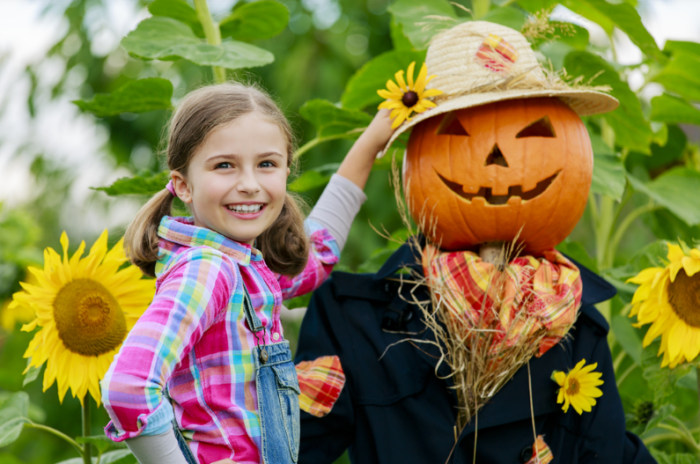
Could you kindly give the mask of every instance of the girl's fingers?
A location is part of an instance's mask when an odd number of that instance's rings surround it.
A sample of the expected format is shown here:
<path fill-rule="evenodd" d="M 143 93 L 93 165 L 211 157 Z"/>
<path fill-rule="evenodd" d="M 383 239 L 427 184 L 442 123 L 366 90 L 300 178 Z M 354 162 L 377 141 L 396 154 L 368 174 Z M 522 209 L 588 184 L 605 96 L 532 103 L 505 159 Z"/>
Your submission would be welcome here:
<path fill-rule="evenodd" d="M 238 464 L 237 462 L 227 458 L 227 459 L 220 460 L 213 463 L 211 464 Z"/>

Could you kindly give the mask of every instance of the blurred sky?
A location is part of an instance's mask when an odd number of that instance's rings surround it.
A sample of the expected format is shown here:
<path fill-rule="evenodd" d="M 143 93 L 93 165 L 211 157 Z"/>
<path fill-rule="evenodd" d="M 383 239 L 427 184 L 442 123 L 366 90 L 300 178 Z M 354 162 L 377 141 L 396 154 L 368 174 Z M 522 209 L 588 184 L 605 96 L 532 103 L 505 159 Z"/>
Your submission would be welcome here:
<path fill-rule="evenodd" d="M 21 0 L 0 0 L 0 175 L 0 202 L 9 207 L 31 200 L 34 187 L 29 171 L 30 155 L 40 153 L 74 169 L 78 173 L 65 208 L 79 213 L 67 215 L 65 227 L 83 236 L 94 235 L 105 228 L 126 224 L 138 206 L 135 201 L 116 200 L 109 210 L 84 204 L 90 193 L 89 187 L 108 185 L 114 180 L 130 173 L 116 168 L 103 149 L 108 135 L 90 114 L 81 114 L 70 101 L 78 97 L 80 85 L 84 82 L 86 70 L 79 68 L 73 69 L 68 77 L 67 92 L 57 99 L 50 99 L 49 88 L 65 73 L 65 65 L 60 58 L 44 60 L 47 51 L 65 32 L 67 24 L 59 13 L 70 0 L 33 1 Z M 644 23 L 661 48 L 667 39 L 700 41 L 700 0 L 640 0 L 640 12 Z M 90 26 L 93 53 L 102 56 L 112 53 L 118 46 L 119 40 L 149 14 L 136 8 L 134 0 L 109 0 L 103 9 L 94 9 L 93 16 L 86 21 Z M 329 28 L 342 14 L 333 0 L 303 0 L 304 7 L 314 14 L 314 24 Z M 33 120 L 26 105 L 31 82 L 23 72 L 27 64 L 40 63 L 36 101 L 37 114 Z M 624 64 L 639 63 L 642 53 L 620 32 L 615 38 L 620 62 Z M 553 16 L 584 25 L 590 30 L 592 42 L 607 43 L 602 29 L 559 6 Z M 208 0 L 213 13 L 229 11 L 235 0 Z M 662 92 L 658 86 L 649 85 L 643 92 L 645 99 Z M 641 75 L 631 74 L 630 85 L 636 90 L 641 84 Z"/>

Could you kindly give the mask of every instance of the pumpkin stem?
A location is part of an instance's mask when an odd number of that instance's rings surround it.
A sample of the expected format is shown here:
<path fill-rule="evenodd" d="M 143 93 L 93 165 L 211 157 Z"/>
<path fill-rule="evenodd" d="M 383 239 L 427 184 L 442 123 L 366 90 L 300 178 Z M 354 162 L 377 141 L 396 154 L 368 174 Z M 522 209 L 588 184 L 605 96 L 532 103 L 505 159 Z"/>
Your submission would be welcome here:
<path fill-rule="evenodd" d="M 506 258 L 506 252 L 503 241 L 493 241 L 480 244 L 479 254 L 482 260 L 493 264 L 501 270 L 504 267 Z"/>

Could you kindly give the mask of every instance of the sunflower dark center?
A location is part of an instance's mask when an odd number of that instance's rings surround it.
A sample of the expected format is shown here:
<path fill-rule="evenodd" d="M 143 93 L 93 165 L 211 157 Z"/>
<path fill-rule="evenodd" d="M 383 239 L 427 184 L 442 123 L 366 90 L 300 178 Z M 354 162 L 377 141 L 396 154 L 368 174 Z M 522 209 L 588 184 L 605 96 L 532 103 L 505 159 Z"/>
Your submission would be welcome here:
<path fill-rule="evenodd" d="M 566 392 L 568 395 L 576 395 L 580 390 L 580 384 L 578 380 L 574 378 L 569 380 L 569 384 L 567 389 Z"/>
<path fill-rule="evenodd" d="M 54 301 L 54 317 L 59 337 L 67 348 L 75 353 L 87 356 L 97 356 L 110 351 L 117 347 L 123 340 L 126 334 L 126 323 L 124 315 L 115 298 L 102 284 L 90 279 L 78 279 L 67 284 L 58 293 Z"/>
<path fill-rule="evenodd" d="M 402 102 L 406 107 L 410 108 L 414 106 L 418 103 L 419 98 L 417 93 L 413 91 L 407 91 L 402 97 Z"/>
<path fill-rule="evenodd" d="M 676 276 L 675 280 L 669 283 L 668 292 L 669 297 L 669 302 L 675 314 L 688 325 L 700 328 L 700 273 L 696 273 L 690 278 L 682 268 Z"/>

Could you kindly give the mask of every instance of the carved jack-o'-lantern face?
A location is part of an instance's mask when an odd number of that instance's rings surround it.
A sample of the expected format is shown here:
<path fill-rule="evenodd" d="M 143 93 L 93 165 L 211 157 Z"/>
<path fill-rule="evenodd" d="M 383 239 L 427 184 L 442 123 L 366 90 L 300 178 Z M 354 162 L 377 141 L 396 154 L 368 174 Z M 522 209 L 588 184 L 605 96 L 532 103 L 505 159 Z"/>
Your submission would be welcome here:
<path fill-rule="evenodd" d="M 558 99 L 546 97 L 503 101 L 435 116 L 414 126 L 409 142 L 404 169 L 404 180 L 409 183 L 407 192 L 411 213 L 416 221 L 429 216 L 436 220 L 435 234 L 429 238 L 447 250 L 465 249 L 483 242 L 513 240 L 516 236 L 529 252 L 535 253 L 556 246 L 571 232 L 584 211 L 592 178 L 593 155 L 587 129 L 576 113 Z"/>

